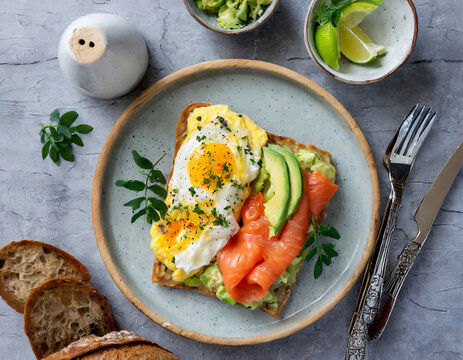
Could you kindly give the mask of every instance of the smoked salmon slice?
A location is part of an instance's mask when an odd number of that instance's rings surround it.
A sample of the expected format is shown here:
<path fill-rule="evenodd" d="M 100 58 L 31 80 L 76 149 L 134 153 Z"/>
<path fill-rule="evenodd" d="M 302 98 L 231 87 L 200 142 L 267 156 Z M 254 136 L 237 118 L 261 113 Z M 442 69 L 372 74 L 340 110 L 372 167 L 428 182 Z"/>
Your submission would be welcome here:
<path fill-rule="evenodd" d="M 310 213 L 314 218 L 318 218 L 321 212 L 326 209 L 330 200 L 338 189 L 338 185 L 329 180 L 324 174 L 315 171 L 308 175 L 308 190 L 310 209 Z"/>
<path fill-rule="evenodd" d="M 225 247 L 221 249 L 217 255 L 217 262 L 222 273 L 225 286 L 227 291 L 234 300 L 240 302 L 247 302 L 260 301 L 266 294 L 273 283 L 285 270 L 301 250 L 305 243 L 310 220 L 310 214 L 308 184 L 308 174 L 303 170 L 304 182 L 304 189 L 298 209 L 288 221 L 280 234 L 269 239 L 269 223 L 264 214 L 263 197 L 261 193 L 255 194 L 248 198 L 245 203 L 242 212 L 243 226 L 235 236 L 231 238 Z"/>

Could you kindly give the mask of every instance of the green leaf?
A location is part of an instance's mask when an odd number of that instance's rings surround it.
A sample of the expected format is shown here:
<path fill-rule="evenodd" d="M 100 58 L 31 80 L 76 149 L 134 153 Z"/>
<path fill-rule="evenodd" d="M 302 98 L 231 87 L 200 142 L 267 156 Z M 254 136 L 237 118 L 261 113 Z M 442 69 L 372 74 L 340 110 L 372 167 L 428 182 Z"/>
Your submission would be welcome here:
<path fill-rule="evenodd" d="M 140 167 L 144 169 L 152 169 L 153 167 L 153 163 L 152 165 L 151 161 L 146 158 L 141 156 L 137 151 L 133 150 L 132 153 L 133 158 L 136 164 Z"/>
<path fill-rule="evenodd" d="M 60 110 L 56 109 L 50 114 L 50 121 L 53 122 L 58 120 L 59 116 L 59 111 Z"/>
<path fill-rule="evenodd" d="M 302 250 L 304 250 L 310 246 L 311 245 L 312 245 L 316 238 L 315 233 L 314 231 L 308 238 L 306 241 L 306 242 Z"/>
<path fill-rule="evenodd" d="M 331 264 L 331 258 L 328 256 L 324 254 L 323 255 L 322 253 L 321 258 L 324 264 L 328 266 Z"/>
<path fill-rule="evenodd" d="M 335 239 L 340 239 L 341 236 L 340 235 L 337 230 L 333 227 L 328 225 L 320 225 L 319 228 L 320 234 L 321 234 L 327 237 Z"/>
<path fill-rule="evenodd" d="M 145 214 L 146 214 L 147 211 L 145 207 L 144 209 L 141 210 L 132 216 L 131 221 L 131 223 L 133 223 L 139 218 Z"/>
<path fill-rule="evenodd" d="M 59 125 L 61 125 L 67 128 L 69 128 L 79 116 L 77 112 L 73 111 L 69 111 L 69 112 L 64 113 L 61 117 L 59 121 Z"/>
<path fill-rule="evenodd" d="M 58 129 L 60 134 L 61 134 L 65 137 L 69 139 L 71 139 L 71 134 L 68 128 L 64 126 L 60 125 L 58 125 Z"/>
<path fill-rule="evenodd" d="M 162 214 L 164 214 L 166 213 L 168 208 L 166 204 L 162 201 L 158 199 L 151 197 L 149 198 L 148 198 L 150 206 L 151 205 L 153 205 L 151 206 Z"/>
<path fill-rule="evenodd" d="M 332 244 L 323 244 L 322 247 L 323 251 L 331 258 L 336 257 L 339 255 L 337 251 L 332 248 L 335 246 Z M 329 245 L 333 245 L 333 246 L 327 246 Z"/>
<path fill-rule="evenodd" d="M 77 128 L 76 130 L 76 126 L 73 126 L 69 128 L 69 130 L 71 134 L 75 132 L 76 132 Z"/>
<path fill-rule="evenodd" d="M 54 163 L 58 163 L 57 162 L 59 158 L 59 154 L 54 145 L 50 148 L 49 155 L 50 157 Z"/>
<path fill-rule="evenodd" d="M 121 186 L 127 189 L 135 191 L 141 191 L 145 189 L 145 183 L 142 182 L 137 180 L 129 180 L 127 181 L 119 180 L 117 181 L 116 182 L 116 186 Z"/>
<path fill-rule="evenodd" d="M 154 169 L 156 170 L 153 170 L 150 176 L 150 181 L 153 182 L 158 182 L 162 184 L 166 184 L 166 180 L 164 176 L 160 170 Z"/>
<path fill-rule="evenodd" d="M 314 266 L 314 278 L 317 279 L 322 274 L 323 268 L 323 263 L 321 258 L 319 257 L 317 260 L 317 261 Z"/>
<path fill-rule="evenodd" d="M 41 138 L 41 143 L 44 144 L 45 142 L 45 136 L 46 134 L 44 129 L 41 129 L 39 132 L 40 140 Z"/>
<path fill-rule="evenodd" d="M 145 200 L 145 197 L 138 197 L 124 204 L 124 206 L 128 206 L 132 207 L 133 212 L 134 211 L 138 209 L 143 201 Z"/>
<path fill-rule="evenodd" d="M 67 161 L 72 162 L 74 161 L 74 157 L 71 151 L 71 149 L 69 145 L 65 146 L 61 146 L 59 149 L 59 153 L 62 158 Z"/>
<path fill-rule="evenodd" d="M 79 135 L 75 134 L 72 134 L 71 139 L 72 143 L 73 143 L 79 146 L 84 146 L 83 142 Z"/>
<path fill-rule="evenodd" d="M 306 262 L 308 262 L 316 255 L 317 251 L 317 247 L 315 247 L 311 249 L 305 259 Z"/>
<path fill-rule="evenodd" d="M 85 124 L 80 124 L 76 126 L 76 131 L 82 134 L 86 134 L 90 133 L 93 129 L 93 127 L 89 125 Z"/>
<path fill-rule="evenodd" d="M 42 148 L 42 159 L 44 159 L 48 156 L 50 148 L 51 142 L 49 141 L 48 140 Z"/>
<path fill-rule="evenodd" d="M 155 222 L 160 220 L 159 214 L 158 213 L 155 208 L 154 208 L 150 206 L 146 207 L 148 215 L 150 218 L 151 222 Z"/>
<path fill-rule="evenodd" d="M 165 199 L 167 195 L 167 193 L 166 189 L 158 185 L 152 185 L 148 187 L 152 192 L 159 196 L 163 199 Z"/>
<path fill-rule="evenodd" d="M 61 133 L 60 135 L 56 129 L 57 128 L 51 127 L 50 130 L 50 134 L 52 138 L 55 142 L 61 142 L 64 138 L 64 137 Z"/>

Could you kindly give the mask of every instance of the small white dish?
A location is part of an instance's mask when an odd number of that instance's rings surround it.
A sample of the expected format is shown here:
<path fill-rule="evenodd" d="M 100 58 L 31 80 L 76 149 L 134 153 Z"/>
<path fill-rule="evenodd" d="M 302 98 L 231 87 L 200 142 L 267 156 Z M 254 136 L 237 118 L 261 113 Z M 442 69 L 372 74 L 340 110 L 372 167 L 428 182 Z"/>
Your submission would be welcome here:
<path fill-rule="evenodd" d="M 389 76 L 402 66 L 410 56 L 415 46 L 418 29 L 418 21 L 415 7 L 412 0 L 385 0 L 370 14 L 365 18 L 359 26 L 372 38 L 375 43 L 386 46 L 387 53 L 370 64 L 354 64 L 341 55 L 339 62 L 339 70 L 334 70 L 325 63 L 317 52 L 314 39 L 315 25 L 315 9 L 322 0 L 313 0 L 309 8 L 304 25 L 304 38 L 306 47 L 309 54 L 319 68 L 329 75 L 340 81 L 353 84 L 365 84 L 379 81 Z"/>
<path fill-rule="evenodd" d="M 66 77 L 78 88 L 88 95 L 97 98 L 108 99 L 122 96 L 137 86 L 145 73 L 148 65 L 148 52 L 144 38 L 133 26 L 120 16 L 103 13 L 92 13 L 79 18 L 70 24 L 64 32 L 61 38 L 58 51 L 58 57 L 61 70 Z"/>

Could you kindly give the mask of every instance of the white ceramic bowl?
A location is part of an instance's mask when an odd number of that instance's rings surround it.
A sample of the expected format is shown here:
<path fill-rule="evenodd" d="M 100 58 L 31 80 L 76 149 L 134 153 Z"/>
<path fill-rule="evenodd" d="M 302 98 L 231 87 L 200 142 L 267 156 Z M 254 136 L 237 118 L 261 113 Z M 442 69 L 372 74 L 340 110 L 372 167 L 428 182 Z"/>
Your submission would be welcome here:
<path fill-rule="evenodd" d="M 237 35 L 251 31 L 257 28 L 270 18 L 275 11 L 278 5 L 280 0 L 273 0 L 271 4 L 267 7 L 263 14 L 254 22 L 239 29 L 223 30 L 217 22 L 217 16 L 209 14 L 199 9 L 196 5 L 194 0 L 184 0 L 184 4 L 186 8 L 192 17 L 199 23 L 203 26 L 210 30 L 221 33 L 226 34 L 233 35 Z"/>
<path fill-rule="evenodd" d="M 148 64 L 148 52 L 144 38 L 133 26 L 120 16 L 102 13 L 92 13 L 77 19 L 68 26 L 61 38 L 58 51 L 59 62 L 61 70 L 71 83 L 89 96 L 106 99 L 122 96 L 134 88 L 141 80 L 146 71 Z"/>
<path fill-rule="evenodd" d="M 307 50 L 314 61 L 324 72 L 338 80 L 353 84 L 364 84 L 379 81 L 389 76 L 403 65 L 412 53 L 416 42 L 418 27 L 417 14 L 412 0 L 384 0 L 377 9 L 367 16 L 359 26 L 364 30 L 375 43 L 387 46 L 387 55 L 377 58 L 372 64 L 354 64 L 342 56 L 339 62 L 339 70 L 334 70 L 325 63 L 317 52 L 314 40 L 315 25 L 314 20 L 316 9 L 322 0 L 313 0 L 309 8 L 304 25 L 304 37 Z"/>

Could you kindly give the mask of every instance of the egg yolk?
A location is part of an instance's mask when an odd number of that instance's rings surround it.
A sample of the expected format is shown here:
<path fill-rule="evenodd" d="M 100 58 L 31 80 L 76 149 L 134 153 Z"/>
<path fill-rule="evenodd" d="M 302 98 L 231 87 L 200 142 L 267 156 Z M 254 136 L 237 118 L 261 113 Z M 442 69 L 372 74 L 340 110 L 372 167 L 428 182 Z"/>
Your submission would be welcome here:
<path fill-rule="evenodd" d="M 214 192 L 222 187 L 225 183 L 229 182 L 232 175 L 234 157 L 228 146 L 220 143 L 206 143 L 197 147 L 190 158 L 188 165 L 188 172 L 191 184 L 196 187 L 199 186 L 210 192 Z"/>
<path fill-rule="evenodd" d="M 158 235 L 157 241 L 161 248 L 167 251 L 166 256 L 171 256 L 186 249 L 193 242 L 198 239 L 205 228 L 208 225 L 214 220 L 214 216 L 210 213 L 215 205 L 215 200 L 209 199 L 194 205 L 186 205 L 176 210 L 164 219 L 158 222 L 155 226 L 156 232 Z"/>

